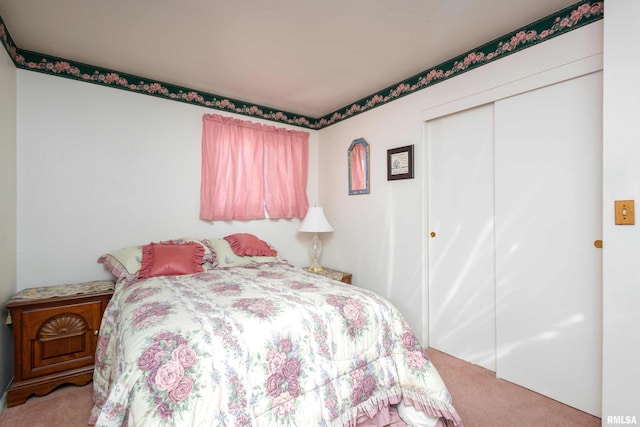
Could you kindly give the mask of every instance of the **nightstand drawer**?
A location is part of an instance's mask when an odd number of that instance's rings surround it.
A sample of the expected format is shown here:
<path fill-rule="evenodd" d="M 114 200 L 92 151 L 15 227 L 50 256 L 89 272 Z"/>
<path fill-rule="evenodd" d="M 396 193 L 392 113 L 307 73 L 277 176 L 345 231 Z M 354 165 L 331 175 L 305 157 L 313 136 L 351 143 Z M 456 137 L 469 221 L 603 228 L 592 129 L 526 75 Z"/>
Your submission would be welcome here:
<path fill-rule="evenodd" d="M 96 332 L 101 318 L 101 300 L 96 300 L 83 303 L 52 308 L 41 308 L 22 311 L 22 335 L 23 345 L 28 344 L 31 350 L 22 354 L 22 378 L 26 379 L 59 371 L 93 364 L 93 359 L 95 351 Z"/>

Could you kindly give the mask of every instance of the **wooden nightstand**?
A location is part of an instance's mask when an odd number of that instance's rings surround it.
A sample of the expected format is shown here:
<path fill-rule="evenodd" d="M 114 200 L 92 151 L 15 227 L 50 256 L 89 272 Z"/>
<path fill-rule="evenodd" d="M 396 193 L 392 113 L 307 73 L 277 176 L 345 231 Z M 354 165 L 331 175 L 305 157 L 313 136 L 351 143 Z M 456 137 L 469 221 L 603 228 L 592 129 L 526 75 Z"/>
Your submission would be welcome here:
<path fill-rule="evenodd" d="M 100 325 L 104 311 L 113 293 L 114 281 L 96 281 L 67 285 L 61 285 L 23 290 L 13 297 L 5 306 L 10 312 L 13 327 L 14 345 L 14 380 L 7 393 L 7 407 L 23 404 L 31 394 L 43 395 L 48 393 L 56 387 L 65 383 L 84 385 L 93 379 L 94 357 Z"/>
<path fill-rule="evenodd" d="M 318 274 L 347 284 L 351 284 L 352 278 L 352 274 L 331 269 L 325 267 L 319 272 L 313 272 L 314 274 Z"/>

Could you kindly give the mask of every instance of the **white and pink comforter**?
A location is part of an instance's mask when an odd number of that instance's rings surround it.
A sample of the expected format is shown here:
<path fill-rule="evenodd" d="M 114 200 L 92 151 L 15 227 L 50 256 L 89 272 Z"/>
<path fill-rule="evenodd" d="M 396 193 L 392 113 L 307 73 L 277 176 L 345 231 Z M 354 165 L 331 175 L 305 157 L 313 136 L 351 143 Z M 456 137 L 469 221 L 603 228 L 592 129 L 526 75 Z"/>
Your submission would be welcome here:
<path fill-rule="evenodd" d="M 337 282 L 282 263 L 214 270 L 186 276 L 157 277 L 119 284 L 104 316 L 99 337 L 94 378 L 94 406 L 89 423 L 99 426 L 323 426 L 404 424 L 397 414 L 412 425 L 417 417 L 426 425 L 462 426 L 461 421 L 452 405 L 449 393 L 412 331 L 396 309 L 387 301 L 371 292 Z"/>

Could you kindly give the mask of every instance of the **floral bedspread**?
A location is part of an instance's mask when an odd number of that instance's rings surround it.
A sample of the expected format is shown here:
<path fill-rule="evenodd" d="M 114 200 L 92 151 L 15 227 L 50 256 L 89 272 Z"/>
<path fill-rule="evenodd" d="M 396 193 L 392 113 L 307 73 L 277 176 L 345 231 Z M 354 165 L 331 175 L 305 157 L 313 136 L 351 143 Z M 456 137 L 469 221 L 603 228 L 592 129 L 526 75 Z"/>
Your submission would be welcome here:
<path fill-rule="evenodd" d="M 404 405 L 427 420 L 441 416 L 441 423 L 448 426 L 462 426 L 445 386 L 414 334 L 396 309 L 386 300 L 369 291 L 346 285 L 283 263 L 274 263 L 255 267 L 237 267 L 184 276 L 150 278 L 131 283 L 119 283 L 104 316 L 99 336 L 94 377 L 94 405 L 89 423 L 99 426 L 273 426 L 309 426 L 354 425 L 396 404 Z"/>

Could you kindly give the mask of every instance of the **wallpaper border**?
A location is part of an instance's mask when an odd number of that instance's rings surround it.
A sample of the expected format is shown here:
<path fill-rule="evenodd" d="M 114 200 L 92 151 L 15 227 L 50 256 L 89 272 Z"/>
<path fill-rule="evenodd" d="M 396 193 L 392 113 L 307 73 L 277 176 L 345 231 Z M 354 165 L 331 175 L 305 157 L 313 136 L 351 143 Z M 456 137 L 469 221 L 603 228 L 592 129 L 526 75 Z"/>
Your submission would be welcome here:
<path fill-rule="evenodd" d="M 4 47 L 13 63 L 17 66 L 16 62 L 17 52 L 17 48 L 1 16 L 0 17 L 0 41 Z"/>
<path fill-rule="evenodd" d="M 223 111 L 316 130 L 327 127 L 431 86 L 509 55 L 602 19 L 604 15 L 604 1 L 584 0 L 469 51 L 319 118 L 314 118 L 176 85 L 49 55 L 21 49 L 15 45 L 4 22 L 0 15 L 0 40 L 17 68 L 91 83 Z"/>

